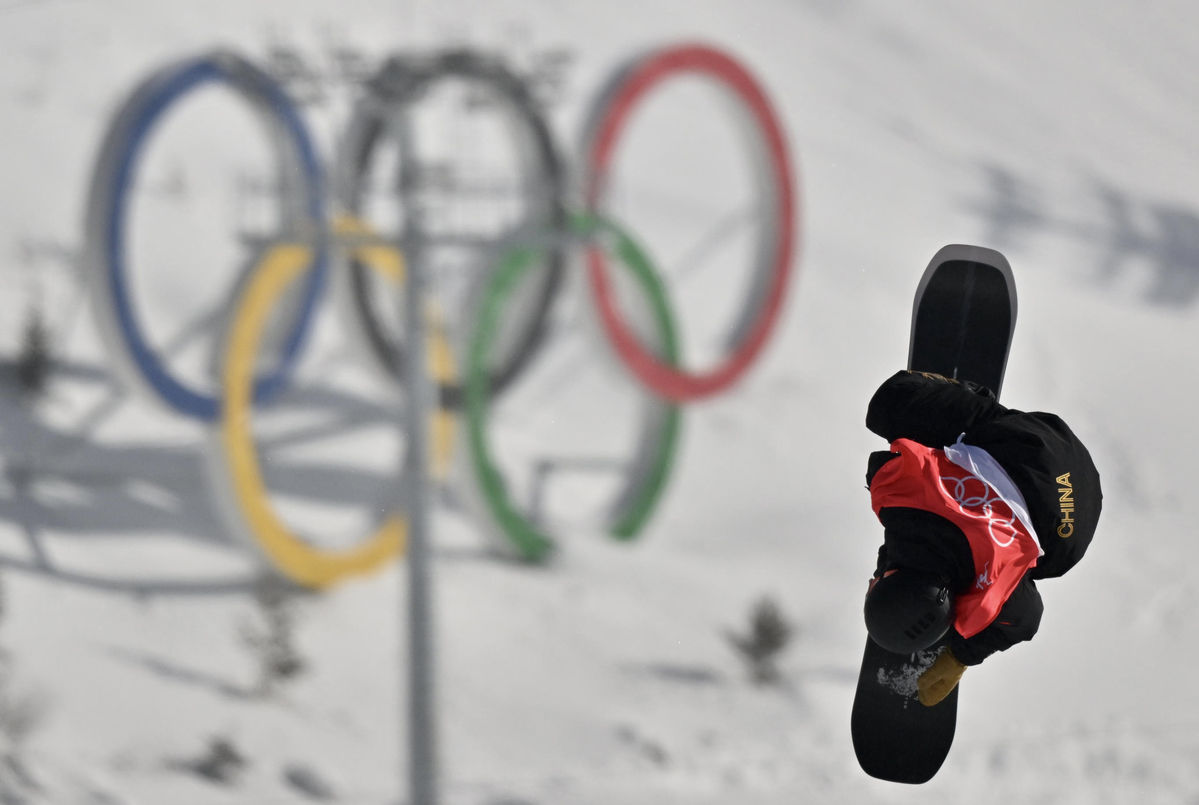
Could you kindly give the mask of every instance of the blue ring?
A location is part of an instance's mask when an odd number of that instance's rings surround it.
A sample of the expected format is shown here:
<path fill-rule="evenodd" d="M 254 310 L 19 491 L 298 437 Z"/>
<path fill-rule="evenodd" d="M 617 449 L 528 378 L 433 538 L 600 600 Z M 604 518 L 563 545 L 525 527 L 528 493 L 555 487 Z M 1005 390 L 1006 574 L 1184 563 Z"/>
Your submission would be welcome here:
<path fill-rule="evenodd" d="M 324 289 L 328 272 L 327 243 L 322 231 L 325 215 L 322 173 L 314 145 L 297 111 L 287 96 L 266 74 L 230 54 L 214 54 L 185 62 L 155 77 L 153 92 L 121 115 L 129 122 L 123 147 L 116 153 L 114 176 L 109 186 L 109 214 L 105 228 L 107 269 L 117 321 L 131 357 L 146 380 L 167 404 L 181 413 L 209 422 L 218 419 L 220 403 L 218 397 L 188 388 L 172 376 L 143 337 L 138 326 L 125 275 L 124 250 L 128 199 L 137 153 L 168 106 L 196 87 L 209 82 L 221 82 L 266 101 L 266 109 L 280 121 L 295 146 L 302 167 L 307 210 L 315 232 L 314 257 L 295 324 L 285 340 L 278 365 L 255 380 L 253 401 L 265 402 L 282 390 L 309 331 L 318 300 Z"/>

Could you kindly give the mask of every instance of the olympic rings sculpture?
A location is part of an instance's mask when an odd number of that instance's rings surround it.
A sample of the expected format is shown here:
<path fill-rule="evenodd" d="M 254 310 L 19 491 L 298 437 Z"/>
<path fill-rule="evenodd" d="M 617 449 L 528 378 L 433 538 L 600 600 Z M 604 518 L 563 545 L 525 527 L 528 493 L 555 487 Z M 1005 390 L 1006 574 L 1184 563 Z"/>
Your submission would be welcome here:
<path fill-rule="evenodd" d="M 282 573 L 302 585 L 320 587 L 378 566 L 404 549 L 403 515 L 391 512 L 376 531 L 348 550 L 323 549 L 285 527 L 270 503 L 249 426 L 251 408 L 275 398 L 288 381 L 329 278 L 349 283 L 352 315 L 380 369 L 399 380 L 404 356 L 402 339 L 371 302 L 380 295 L 372 282 L 392 287 L 403 280 L 405 256 L 421 260 L 421 221 L 403 220 L 400 233 L 384 232 L 363 216 L 366 179 L 384 142 L 398 146 L 402 165 L 394 187 L 407 210 L 415 207 L 404 171 L 420 157 L 408 135 L 404 111 L 440 80 L 465 80 L 500 100 L 529 159 L 522 173 L 535 194 L 518 229 L 494 240 L 489 270 L 477 273 L 464 310 L 464 373 L 459 381 L 444 328 L 427 323 L 433 372 L 441 390 L 432 428 L 437 470 L 443 473 L 452 447 L 453 409 L 461 410 L 466 428 L 467 499 L 506 550 L 533 561 L 553 555 L 555 538 L 511 497 L 491 451 L 489 405 L 524 370 L 548 335 L 546 316 L 560 290 L 570 249 L 582 247 L 588 287 L 603 331 L 630 373 L 652 392 L 642 410 L 637 451 L 600 525 L 616 539 L 629 540 L 639 532 L 660 499 L 676 453 L 681 404 L 726 390 L 749 370 L 777 323 L 798 247 L 798 203 L 784 134 L 765 93 L 750 74 L 728 55 L 705 45 L 680 45 L 641 55 L 619 69 L 590 107 L 583 133 L 579 212 L 568 212 L 568 174 L 542 115 L 522 79 L 493 58 L 458 50 L 427 58 L 393 57 L 367 82 L 337 152 L 331 194 L 342 215 L 330 216 L 324 178 L 316 150 L 296 107 L 272 78 L 241 57 L 223 50 L 169 64 L 139 84 L 118 111 L 105 137 L 94 169 L 86 216 L 87 275 L 102 336 L 143 389 L 178 413 L 212 423 L 214 429 L 213 476 L 228 519 Z M 259 115 L 276 149 L 279 184 L 292 189 L 294 198 L 280 201 L 279 229 L 252 261 L 228 320 L 217 390 L 192 388 L 177 378 L 145 337 L 127 277 L 128 209 L 140 155 L 165 112 L 194 89 L 213 83 L 231 91 Z M 745 114 L 746 143 L 756 180 L 757 208 L 770 211 L 754 246 L 751 288 L 729 333 L 720 366 L 702 373 L 683 368 L 668 293 L 644 249 L 606 212 L 613 159 L 630 118 L 660 86 L 687 74 L 713 84 Z M 615 305 L 609 258 L 614 256 L 647 300 L 654 319 L 650 344 L 643 344 Z M 253 377 L 267 319 L 283 294 L 298 286 L 299 296 L 274 366 Z M 539 283 L 517 320 L 516 335 L 497 348 L 498 316 L 513 305 L 514 286 L 532 275 Z"/>

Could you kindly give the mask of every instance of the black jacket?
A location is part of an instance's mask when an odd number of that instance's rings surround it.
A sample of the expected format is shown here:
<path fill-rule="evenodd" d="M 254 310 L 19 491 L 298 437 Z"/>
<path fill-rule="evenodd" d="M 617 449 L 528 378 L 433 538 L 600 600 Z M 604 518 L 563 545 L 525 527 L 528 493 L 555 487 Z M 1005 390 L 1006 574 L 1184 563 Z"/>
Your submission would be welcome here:
<path fill-rule="evenodd" d="M 949 641 L 954 654 L 966 665 L 978 664 L 991 654 L 1034 637 L 1044 608 L 1034 580 L 1062 575 L 1081 559 L 1093 536 L 1101 509 L 1102 494 L 1098 474 L 1087 450 L 1060 417 L 1042 412 L 1027 413 L 1004 407 L 987 388 L 934 375 L 902 371 L 885 381 L 868 404 L 866 427 L 889 442 L 903 437 L 937 449 L 955 443 L 961 435 L 964 442 L 986 449 L 1005 470 L 1024 496 L 1032 523 L 1045 553 L 1016 588 L 991 626 L 968 640 L 953 631 Z M 876 575 L 890 565 L 915 567 L 943 575 L 954 590 L 967 590 L 974 582 L 974 566 L 966 536 L 950 521 L 928 512 L 903 508 L 883 508 L 879 515 L 885 530 Z M 871 455 L 866 483 L 892 454 L 884 450 Z"/>

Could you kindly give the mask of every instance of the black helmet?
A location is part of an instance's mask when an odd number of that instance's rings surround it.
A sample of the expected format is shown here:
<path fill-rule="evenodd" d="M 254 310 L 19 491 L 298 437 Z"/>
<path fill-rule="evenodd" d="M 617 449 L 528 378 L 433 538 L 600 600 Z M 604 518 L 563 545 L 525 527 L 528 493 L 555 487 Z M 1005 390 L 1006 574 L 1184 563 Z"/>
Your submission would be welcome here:
<path fill-rule="evenodd" d="M 866 596 L 864 610 L 865 620 L 869 635 L 881 647 L 896 654 L 909 654 L 928 648 L 939 640 L 950 628 L 953 615 L 952 597 L 945 581 L 940 576 L 909 568 L 892 568 L 874 582 Z"/>

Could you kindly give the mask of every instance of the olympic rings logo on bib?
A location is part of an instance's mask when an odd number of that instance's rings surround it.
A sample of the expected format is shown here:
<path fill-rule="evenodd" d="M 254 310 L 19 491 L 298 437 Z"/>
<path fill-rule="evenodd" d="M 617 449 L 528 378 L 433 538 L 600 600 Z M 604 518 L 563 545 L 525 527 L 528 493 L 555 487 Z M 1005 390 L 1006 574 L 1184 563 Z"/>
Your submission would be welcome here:
<path fill-rule="evenodd" d="M 940 480 L 946 491 L 958 505 L 961 512 L 969 516 L 986 520 L 989 534 L 993 542 L 1001 548 L 1009 547 L 1017 538 L 1017 517 L 1014 511 L 992 487 L 974 474 L 963 477 L 941 476 Z"/>

